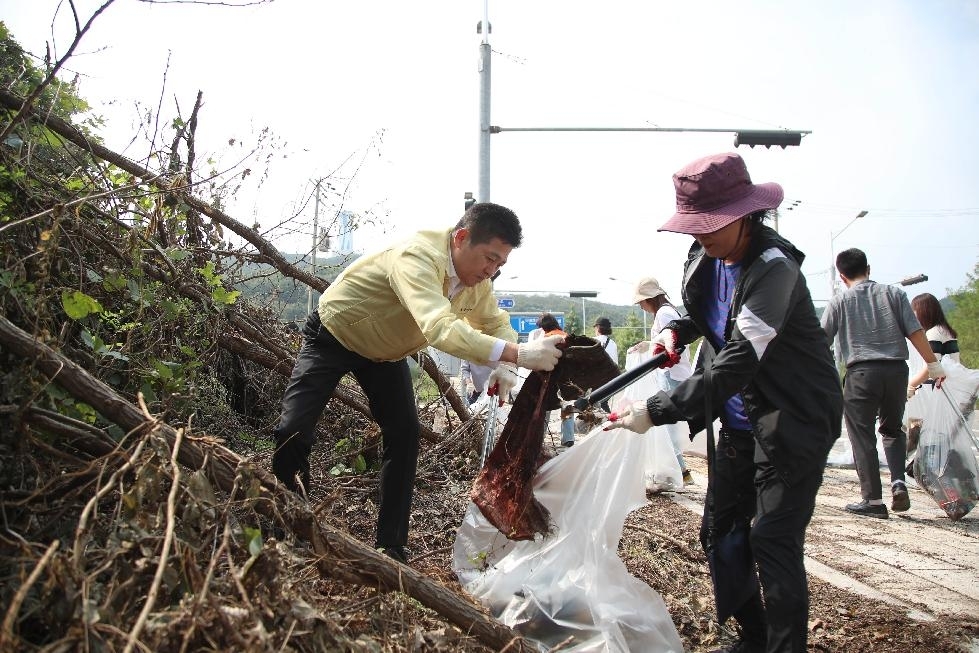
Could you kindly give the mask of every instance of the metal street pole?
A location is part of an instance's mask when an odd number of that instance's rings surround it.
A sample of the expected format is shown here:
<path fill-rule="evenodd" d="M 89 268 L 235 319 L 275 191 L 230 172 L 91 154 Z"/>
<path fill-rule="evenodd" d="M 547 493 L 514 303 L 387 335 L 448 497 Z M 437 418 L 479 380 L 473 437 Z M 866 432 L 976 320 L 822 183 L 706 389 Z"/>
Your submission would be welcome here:
<path fill-rule="evenodd" d="M 829 301 L 831 301 L 837 292 L 838 286 L 836 276 L 836 271 L 834 249 L 834 241 L 839 236 L 857 220 L 868 215 L 868 210 L 861 210 L 844 228 L 834 234 L 831 231 L 830 244 L 830 260 L 829 276 L 830 288 Z M 840 355 L 839 336 L 837 335 L 834 339 L 832 348 L 834 360 L 839 364 L 840 362 Z"/>
<path fill-rule="evenodd" d="M 582 302 L 582 333 L 584 334 L 587 327 L 585 302 L 585 298 L 593 298 L 597 297 L 598 293 L 597 291 L 570 291 L 568 295 L 572 298 L 581 298 Z"/>
<path fill-rule="evenodd" d="M 506 131 L 515 132 L 547 131 L 554 132 L 674 132 L 735 133 L 734 147 L 745 145 L 751 147 L 758 145 L 769 148 L 773 145 L 783 148 L 800 145 L 802 136 L 812 134 L 811 130 L 760 130 L 729 128 L 644 127 L 503 127 L 491 125 L 491 47 L 488 39 L 491 29 L 488 18 L 488 0 L 483 0 L 483 19 L 477 27 L 477 33 L 481 34 L 479 68 L 480 82 L 479 104 L 480 126 L 478 161 L 478 202 L 490 202 L 490 135 Z"/>
<path fill-rule="evenodd" d="M 478 160 L 478 188 L 477 195 L 479 203 L 490 201 L 490 145 L 491 127 L 490 123 L 491 103 L 491 46 L 489 42 L 489 35 L 491 30 L 488 18 L 488 0 L 483 1 L 483 19 L 476 31 L 481 34 L 479 69 L 480 81 L 479 106 L 480 122 L 480 128 Z"/>
<path fill-rule="evenodd" d="M 836 278 L 835 253 L 834 250 L 834 240 L 838 237 L 858 219 L 866 216 L 870 212 L 866 210 L 861 210 L 844 228 L 834 234 L 831 231 L 830 244 L 830 259 L 829 276 L 830 290 L 829 299 L 831 300 L 836 293 L 838 286 Z"/>

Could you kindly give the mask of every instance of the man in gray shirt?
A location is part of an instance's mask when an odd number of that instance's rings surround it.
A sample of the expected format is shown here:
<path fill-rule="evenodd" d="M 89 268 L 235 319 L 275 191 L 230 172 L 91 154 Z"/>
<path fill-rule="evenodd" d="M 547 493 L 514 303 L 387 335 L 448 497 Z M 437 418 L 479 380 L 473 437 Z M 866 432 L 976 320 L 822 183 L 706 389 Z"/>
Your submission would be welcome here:
<path fill-rule="evenodd" d="M 905 480 L 906 434 L 902 425 L 909 371 L 907 365 L 909 340 L 927 364 L 929 378 L 935 379 L 938 388 L 946 374 L 933 352 L 904 292 L 896 287 L 877 283 L 869 279 L 870 269 L 864 252 L 855 248 L 841 252 L 836 259 L 836 267 L 847 290 L 831 299 L 822 317 L 822 326 L 831 342 L 839 333 L 840 357 L 846 364 L 843 392 L 845 422 L 861 487 L 862 501 L 845 505 L 845 510 L 853 514 L 886 519 L 889 513 L 882 500 L 882 489 L 874 428 L 878 416 L 884 451 L 891 478 L 892 512 L 906 511 L 910 506 Z"/>

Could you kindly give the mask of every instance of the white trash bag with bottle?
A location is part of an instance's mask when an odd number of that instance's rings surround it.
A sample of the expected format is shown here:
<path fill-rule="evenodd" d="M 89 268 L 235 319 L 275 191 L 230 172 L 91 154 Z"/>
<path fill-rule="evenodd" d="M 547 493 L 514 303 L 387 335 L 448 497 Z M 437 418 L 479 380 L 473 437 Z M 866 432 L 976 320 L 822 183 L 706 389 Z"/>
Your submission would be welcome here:
<path fill-rule="evenodd" d="M 910 470 L 913 478 L 938 504 L 952 520 L 959 520 L 971 511 L 979 500 L 979 468 L 977 464 L 974 437 L 961 409 L 961 399 L 946 387 L 955 375 L 951 373 L 940 389 L 928 383 L 916 392 L 908 407 L 908 414 L 920 430 L 914 459 Z"/>
<path fill-rule="evenodd" d="M 650 492 L 675 491 L 683 488 L 682 471 L 675 452 L 683 449 L 680 439 L 689 431 L 681 424 L 653 426 L 643 435 L 650 440 L 644 454 L 644 466 L 643 477 L 646 490 Z M 609 404 L 614 412 L 621 412 L 628 408 L 633 402 L 647 399 L 660 391 L 669 391 L 669 385 L 665 379 L 667 370 L 660 368 L 653 371 L 642 377 L 613 397 Z M 626 357 L 626 371 L 630 370 L 651 359 L 653 355 L 648 351 L 641 353 L 628 353 Z M 677 449 L 673 449 L 675 441 Z"/>
<path fill-rule="evenodd" d="M 646 503 L 644 483 L 645 449 L 653 439 L 619 428 L 603 433 L 601 425 L 573 447 L 542 465 L 533 482 L 535 498 L 549 510 L 552 526 L 550 534 L 531 541 L 510 541 L 488 522 L 472 502 L 456 535 L 452 565 L 464 590 L 488 607 L 493 616 L 545 652 L 559 645 L 562 652 L 585 653 L 682 652 L 682 644 L 663 599 L 657 592 L 629 573 L 617 553 L 626 516 Z"/>

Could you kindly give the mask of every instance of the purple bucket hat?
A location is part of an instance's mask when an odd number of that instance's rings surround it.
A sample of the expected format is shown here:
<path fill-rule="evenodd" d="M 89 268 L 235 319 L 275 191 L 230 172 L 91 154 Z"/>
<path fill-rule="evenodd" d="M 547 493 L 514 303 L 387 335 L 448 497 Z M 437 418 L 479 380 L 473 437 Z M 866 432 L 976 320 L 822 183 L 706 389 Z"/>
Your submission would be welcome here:
<path fill-rule="evenodd" d="M 725 153 L 704 157 L 689 164 L 673 175 L 676 196 L 677 212 L 657 230 L 695 235 L 712 233 L 755 211 L 777 208 L 781 203 L 784 195 L 782 187 L 776 183 L 753 184 L 743 160 L 737 153 Z"/>

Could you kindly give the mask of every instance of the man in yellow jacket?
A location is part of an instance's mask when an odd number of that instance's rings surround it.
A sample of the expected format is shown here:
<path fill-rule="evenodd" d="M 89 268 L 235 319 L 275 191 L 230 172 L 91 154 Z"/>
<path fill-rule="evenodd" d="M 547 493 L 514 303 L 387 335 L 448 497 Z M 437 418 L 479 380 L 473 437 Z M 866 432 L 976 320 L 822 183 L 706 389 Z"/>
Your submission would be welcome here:
<path fill-rule="evenodd" d="M 478 203 L 469 208 L 454 229 L 419 232 L 404 242 L 357 260 L 336 279 L 319 300 L 318 309 L 310 314 L 303 330 L 304 341 L 282 401 L 282 413 L 275 431 L 277 446 L 272 463 L 273 472 L 291 491 L 305 491 L 309 486 L 309 455 L 314 439 L 315 425 L 341 378 L 351 372 L 363 389 L 382 434 L 379 511 L 375 547 L 404 563 L 413 486 L 416 472 L 420 428 L 407 357 L 430 345 L 460 358 L 495 367 L 487 384 L 498 387 L 498 397 L 505 398 L 517 381 L 516 366 L 545 371 L 553 369 L 561 353 L 557 346 L 564 338 L 558 335 L 519 345 L 507 313 L 499 309 L 490 282 L 522 239 L 520 221 L 510 209 L 491 203 Z"/>

